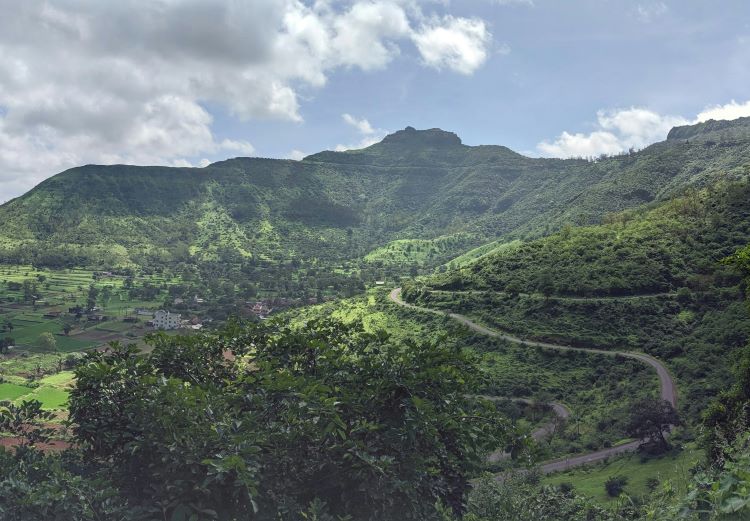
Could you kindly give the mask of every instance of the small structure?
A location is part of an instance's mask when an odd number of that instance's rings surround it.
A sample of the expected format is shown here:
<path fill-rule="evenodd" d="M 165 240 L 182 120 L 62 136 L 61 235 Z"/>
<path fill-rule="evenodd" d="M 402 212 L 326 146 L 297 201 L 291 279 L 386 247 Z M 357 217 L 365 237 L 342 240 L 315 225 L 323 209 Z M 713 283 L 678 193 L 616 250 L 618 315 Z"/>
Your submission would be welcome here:
<path fill-rule="evenodd" d="M 254 315 L 263 320 L 267 318 L 269 314 L 273 311 L 273 308 L 269 306 L 266 302 L 258 301 L 253 306 L 249 308 L 250 313 Z"/>
<path fill-rule="evenodd" d="M 181 325 L 181 314 L 173 313 L 163 310 L 158 310 L 154 315 L 153 324 L 156 329 L 165 330 L 171 330 L 178 329 Z"/>

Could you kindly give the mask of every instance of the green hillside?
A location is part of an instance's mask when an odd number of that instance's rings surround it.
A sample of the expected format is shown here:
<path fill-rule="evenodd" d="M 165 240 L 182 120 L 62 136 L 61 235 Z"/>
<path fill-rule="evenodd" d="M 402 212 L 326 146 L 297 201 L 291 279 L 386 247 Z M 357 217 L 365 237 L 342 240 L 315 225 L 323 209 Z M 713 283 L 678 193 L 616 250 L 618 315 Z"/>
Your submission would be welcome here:
<path fill-rule="evenodd" d="M 680 380 L 682 406 L 692 418 L 728 380 L 733 353 L 750 339 L 750 321 L 744 301 L 745 289 L 737 270 L 720 262 L 750 241 L 750 184 L 746 181 L 714 185 L 659 204 L 608 217 L 605 224 L 587 227 L 567 227 L 556 234 L 491 253 L 470 264 L 404 286 L 404 297 L 428 306 L 467 314 L 495 327 L 527 337 L 608 349 L 643 350 L 667 361 Z"/>
<path fill-rule="evenodd" d="M 88 165 L 66 171 L 43 182 L 28 193 L 0 207 L 0 256 L 5 262 L 57 266 L 85 266 L 95 268 L 173 264 L 181 261 L 208 262 L 220 259 L 231 264 L 289 261 L 335 263 L 364 257 L 387 264 L 433 267 L 491 239 L 541 236 L 568 224 L 598 223 L 606 214 L 668 197 L 687 186 L 704 184 L 717 176 L 740 176 L 750 159 L 750 120 L 744 119 L 717 129 L 706 125 L 675 130 L 672 138 L 639 152 L 595 161 L 527 158 L 501 146 L 465 146 L 455 134 L 436 129 L 420 131 L 408 127 L 365 149 L 345 152 L 322 152 L 297 161 L 239 157 L 200 168 L 180 168 Z M 382 248 L 397 240 L 437 241 L 416 255 L 384 254 Z"/>

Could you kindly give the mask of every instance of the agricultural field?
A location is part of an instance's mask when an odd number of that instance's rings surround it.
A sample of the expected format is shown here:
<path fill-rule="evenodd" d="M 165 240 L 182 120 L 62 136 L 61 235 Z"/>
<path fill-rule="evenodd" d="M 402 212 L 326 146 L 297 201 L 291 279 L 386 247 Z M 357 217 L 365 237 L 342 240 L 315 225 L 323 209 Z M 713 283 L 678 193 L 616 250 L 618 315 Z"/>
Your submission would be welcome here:
<path fill-rule="evenodd" d="M 69 391 L 74 385 L 74 373 L 69 369 L 80 355 L 48 354 L 11 355 L 0 358 L 0 402 L 7 401 L 18 403 L 28 400 L 38 400 L 46 410 L 61 411 L 66 409 Z"/>
<path fill-rule="evenodd" d="M 164 303 L 169 300 L 168 288 L 179 282 L 178 278 L 160 275 L 127 276 L 123 275 L 99 275 L 91 270 L 79 269 L 56 270 L 35 268 L 31 266 L 0 266 L 0 336 L 17 351 L 72 353 L 102 346 L 114 341 L 137 343 L 150 330 L 145 323 L 150 317 L 136 315 L 135 310 L 139 308 L 154 310 L 164 307 Z M 41 340 L 51 335 L 52 340 Z"/>

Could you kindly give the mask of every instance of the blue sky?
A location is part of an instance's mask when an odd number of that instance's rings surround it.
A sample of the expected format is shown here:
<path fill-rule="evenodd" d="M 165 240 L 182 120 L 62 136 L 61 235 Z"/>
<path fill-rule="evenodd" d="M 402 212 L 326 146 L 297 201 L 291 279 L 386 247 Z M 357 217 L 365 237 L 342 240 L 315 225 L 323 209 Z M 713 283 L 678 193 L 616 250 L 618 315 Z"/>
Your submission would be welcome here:
<path fill-rule="evenodd" d="M 71 0 L 19 2 L 0 0 L 5 15 L 0 22 L 0 201 L 14 197 L 61 170 L 84 163 L 196 165 L 238 155 L 295 158 L 322 150 L 364 146 L 408 125 L 420 128 L 438 127 L 458 133 L 467 144 L 501 144 L 530 155 L 569 156 L 610 153 L 663 139 L 671 126 L 713 118 L 729 119 L 750 114 L 750 3 L 746 1 L 652 0 L 476 0 L 428 1 L 406 0 L 250 0 L 244 3 L 215 0 L 122 1 L 117 4 Z"/>

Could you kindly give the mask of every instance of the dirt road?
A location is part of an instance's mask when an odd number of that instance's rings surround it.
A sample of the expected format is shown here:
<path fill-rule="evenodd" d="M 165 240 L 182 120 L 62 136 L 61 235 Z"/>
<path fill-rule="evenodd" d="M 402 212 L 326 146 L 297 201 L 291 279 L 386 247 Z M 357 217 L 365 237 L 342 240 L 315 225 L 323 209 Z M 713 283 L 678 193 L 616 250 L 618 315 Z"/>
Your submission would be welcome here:
<path fill-rule="evenodd" d="M 451 313 L 414 305 L 401 300 L 401 288 L 395 288 L 390 292 L 389 297 L 396 304 L 432 314 L 450 317 L 476 332 L 506 341 L 523 345 L 534 346 L 561 351 L 577 351 L 610 356 L 621 356 L 638 360 L 652 367 L 656 372 L 660 382 L 661 398 L 677 408 L 677 390 L 673 379 L 668 370 L 660 361 L 649 355 L 637 352 L 581 348 L 565 345 L 527 340 L 505 333 L 493 330 L 475 323 L 461 314 Z M 635 451 L 640 444 L 639 440 L 628 443 L 576 456 L 554 460 L 543 463 L 540 467 L 543 473 L 555 472 L 578 466 L 596 462 L 618 454 Z"/>

